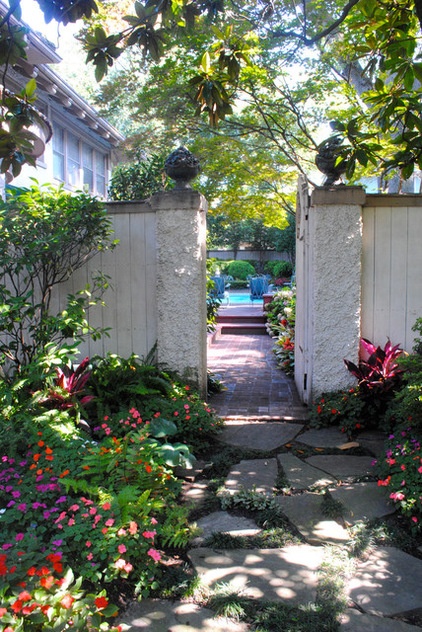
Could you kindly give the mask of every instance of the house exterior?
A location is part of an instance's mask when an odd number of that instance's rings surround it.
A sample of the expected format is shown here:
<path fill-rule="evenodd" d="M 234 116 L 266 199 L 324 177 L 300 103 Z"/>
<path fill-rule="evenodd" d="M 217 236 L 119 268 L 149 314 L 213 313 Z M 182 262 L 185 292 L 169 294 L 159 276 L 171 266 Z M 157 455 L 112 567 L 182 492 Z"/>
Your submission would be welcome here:
<path fill-rule="evenodd" d="M 11 181 L 14 186 L 29 186 L 33 177 L 40 183 L 61 184 L 70 191 L 83 189 L 92 194 L 106 199 L 107 193 L 107 186 L 113 166 L 119 162 L 119 155 L 117 149 L 124 137 L 104 119 L 99 116 L 94 108 L 90 105 L 49 66 L 59 63 L 61 59 L 50 42 L 40 35 L 29 30 L 28 37 L 27 59 L 20 59 L 13 67 L 8 69 L 6 79 L 6 89 L 19 92 L 31 78 L 35 78 L 37 85 L 37 96 L 36 107 L 49 120 L 54 134 L 36 161 L 36 168 L 24 165 L 21 174 Z M 9 7 L 0 0 L 0 15 L 4 15 Z M 41 139 L 45 141 L 45 133 L 40 130 L 34 130 Z M 0 187 L 5 188 L 5 178 L 0 176 Z"/>

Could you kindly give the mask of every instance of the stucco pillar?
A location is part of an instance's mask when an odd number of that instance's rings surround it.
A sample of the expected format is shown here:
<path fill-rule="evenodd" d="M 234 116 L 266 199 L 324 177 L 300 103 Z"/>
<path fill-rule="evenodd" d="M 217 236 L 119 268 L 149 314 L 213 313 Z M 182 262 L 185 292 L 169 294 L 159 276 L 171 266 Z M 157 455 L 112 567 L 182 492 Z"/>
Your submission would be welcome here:
<path fill-rule="evenodd" d="M 309 303 L 312 347 L 311 352 L 311 386 L 313 398 L 323 392 L 348 388 L 357 382 L 346 369 L 343 362 L 344 357 L 357 363 L 361 332 L 361 267 L 362 245 L 362 206 L 365 201 L 365 191 L 360 187 L 316 188 L 312 193 L 309 214 L 310 262 L 309 268 L 311 277 L 309 287 L 311 299 Z"/>
<path fill-rule="evenodd" d="M 190 189 L 180 189 L 154 195 L 151 199 L 152 208 L 156 211 L 157 265 L 157 360 L 196 384 L 201 393 L 205 398 L 207 381 L 206 350 L 206 220 L 207 204 L 205 198 L 197 192 Z"/>

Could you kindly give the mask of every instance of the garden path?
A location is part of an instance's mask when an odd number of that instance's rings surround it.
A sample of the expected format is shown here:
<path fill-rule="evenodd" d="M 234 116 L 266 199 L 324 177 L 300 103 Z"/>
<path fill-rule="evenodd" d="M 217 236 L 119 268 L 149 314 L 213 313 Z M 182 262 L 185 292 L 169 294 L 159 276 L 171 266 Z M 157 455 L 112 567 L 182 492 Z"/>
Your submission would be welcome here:
<path fill-rule="evenodd" d="M 213 534 L 224 533 L 245 538 L 257 537 L 262 530 L 253 520 L 229 511 L 211 511 L 196 521 L 202 532 L 192 544 L 188 557 L 204 584 L 212 588 L 223 582 L 242 594 L 251 598 L 294 605 L 314 603 L 321 589 L 321 570 L 326 562 L 340 561 L 338 575 L 342 579 L 348 607 L 342 616 L 339 630 L 345 632 L 415 632 L 422 629 L 422 559 L 392 547 L 373 546 L 346 571 L 344 556 L 353 528 L 369 520 L 390 514 L 394 511 L 386 501 L 385 493 L 371 477 L 371 462 L 383 449 L 383 436 L 369 433 L 360 434 L 358 444 L 348 444 L 337 428 L 310 430 L 306 424 L 306 409 L 300 404 L 293 381 L 276 368 L 270 337 L 259 335 L 224 335 L 216 338 L 209 347 L 208 360 L 209 369 L 221 378 L 227 390 L 210 398 L 210 403 L 227 422 L 221 438 L 222 443 L 247 450 L 260 450 L 255 458 L 248 456 L 232 467 L 224 483 L 228 495 L 247 489 L 268 497 L 272 495 L 282 476 L 287 494 L 274 496 L 276 505 L 298 538 L 295 543 L 279 548 L 252 548 L 222 549 L 212 545 Z M 212 611 L 194 604 L 161 600 L 146 600 L 130 607 L 121 619 L 130 631 L 145 630 L 152 632 L 245 632 L 252 629 L 247 624 L 214 617 Z M 199 505 L 207 498 L 206 470 L 199 471 L 186 484 L 185 498 Z"/>

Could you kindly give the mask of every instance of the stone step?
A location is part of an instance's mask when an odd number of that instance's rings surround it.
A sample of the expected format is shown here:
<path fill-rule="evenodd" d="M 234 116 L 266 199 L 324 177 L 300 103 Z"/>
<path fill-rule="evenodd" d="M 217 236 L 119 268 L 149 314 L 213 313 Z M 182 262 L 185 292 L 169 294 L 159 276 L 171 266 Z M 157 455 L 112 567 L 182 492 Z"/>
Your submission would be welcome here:
<path fill-rule="evenodd" d="M 267 331 L 264 323 L 252 323 L 246 322 L 244 323 L 225 323 L 221 325 L 220 333 L 223 335 L 267 335 Z"/>
<path fill-rule="evenodd" d="M 257 323 L 261 324 L 266 322 L 266 318 L 264 314 L 249 315 L 229 314 L 226 313 L 217 315 L 217 322 L 223 324 L 227 324 L 234 323 L 238 324 L 253 323 Z"/>

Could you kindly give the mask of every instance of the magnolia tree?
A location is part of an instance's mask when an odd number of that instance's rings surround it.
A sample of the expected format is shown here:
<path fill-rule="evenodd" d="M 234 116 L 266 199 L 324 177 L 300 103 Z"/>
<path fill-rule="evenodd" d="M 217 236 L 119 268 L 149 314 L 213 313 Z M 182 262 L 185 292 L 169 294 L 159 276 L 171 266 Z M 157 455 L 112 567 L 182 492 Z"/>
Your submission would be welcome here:
<path fill-rule="evenodd" d="M 82 19 L 84 23 L 83 36 L 88 62 L 94 64 L 97 81 L 102 80 L 123 54 L 135 49 L 141 51 L 150 68 L 163 66 L 170 59 L 182 60 L 184 93 L 198 116 L 204 115 L 212 126 L 231 121 L 235 109 L 250 108 L 260 116 L 260 134 L 278 144 L 298 166 L 303 164 L 303 154 L 316 151 L 319 145 L 308 132 L 306 116 L 310 106 L 315 109 L 315 122 L 332 119 L 332 132 L 336 140 L 338 162 L 344 162 L 347 176 L 351 179 L 356 168 L 399 169 L 407 178 L 416 166 L 422 168 L 421 117 L 421 93 L 422 67 L 418 55 L 422 10 L 420 0 L 398 0 L 392 3 L 381 0 L 334 0 L 321 4 L 313 1 L 261 0 L 246 3 L 227 0 L 181 0 L 177 2 L 150 0 L 135 3 L 85 0 L 37 0 L 47 20 L 55 19 L 64 25 Z M 39 115 L 34 106 L 32 85 L 20 95 L 8 95 L 4 90 L 0 150 L 3 171 L 18 173 L 22 163 L 31 161 L 33 141 L 29 129 Z M 20 0 L 10 0 L 10 10 L 2 21 L 0 57 L 6 67 L 25 54 L 24 34 L 12 19 L 20 16 Z M 236 133 L 256 131 L 253 115 L 244 118 Z M 284 112 L 282 118 L 271 106 L 275 98 Z M 289 78 L 293 75 L 300 83 L 292 90 Z M 297 108 L 301 98 L 307 107 Z M 312 84 L 306 77 L 312 72 Z M 318 102 L 325 96 L 326 104 Z"/>

